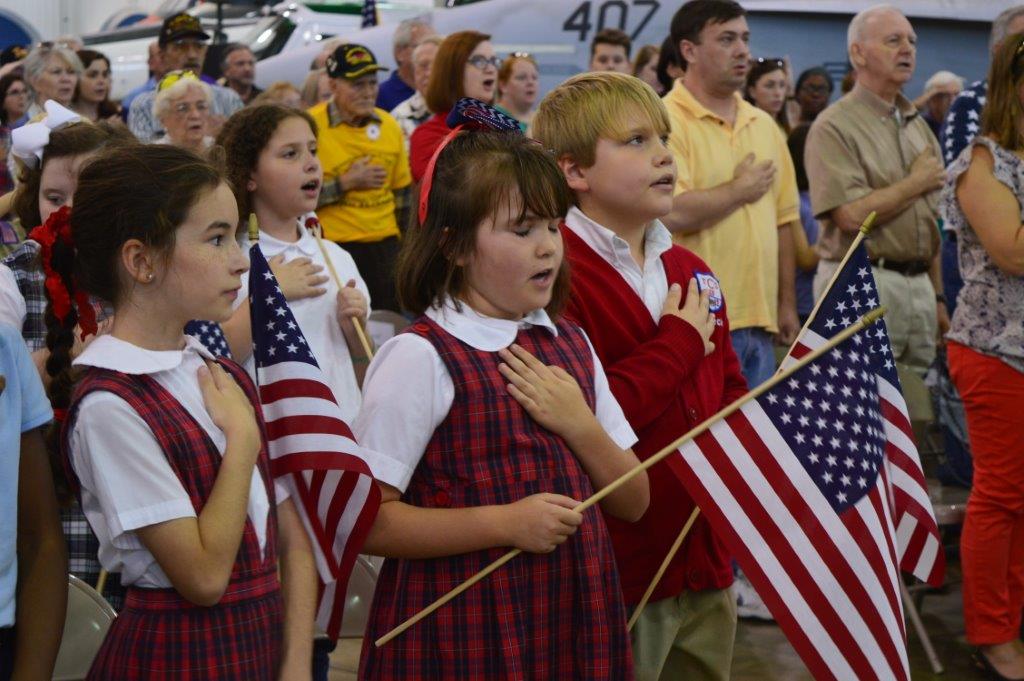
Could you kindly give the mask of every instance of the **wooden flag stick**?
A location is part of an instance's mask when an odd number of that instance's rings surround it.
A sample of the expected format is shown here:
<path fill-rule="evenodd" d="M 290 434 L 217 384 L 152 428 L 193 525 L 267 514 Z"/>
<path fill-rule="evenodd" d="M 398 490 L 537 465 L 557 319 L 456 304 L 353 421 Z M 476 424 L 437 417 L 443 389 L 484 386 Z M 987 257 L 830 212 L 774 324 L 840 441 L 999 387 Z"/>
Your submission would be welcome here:
<path fill-rule="evenodd" d="M 636 607 L 628 623 L 628 629 L 632 629 L 654 590 L 678 551 L 700 512 L 696 507 L 669 550 L 659 569 L 653 578 L 643 597 Z M 856 249 L 872 227 L 877 213 L 872 211 L 863 222 L 858 233 L 844 257 L 830 279 L 823 293 L 818 299 L 814 308 L 796 337 L 787 354 L 791 354 L 796 344 L 803 335 L 815 317 L 822 302 L 835 283 L 840 273 Z M 776 373 L 783 371 L 781 366 Z"/>
<path fill-rule="evenodd" d="M 667 554 L 629 620 L 626 629 L 631 631 L 660 581 L 700 513 L 700 507 L 695 507 Z"/>
<path fill-rule="evenodd" d="M 873 211 L 865 218 L 856 236 L 842 259 L 830 278 L 821 296 L 817 298 L 815 305 L 805 324 L 790 347 L 787 356 L 791 354 L 796 345 L 811 323 L 816 317 L 822 303 L 840 275 L 849 260 L 857 248 L 870 231 L 877 216 L 877 212 Z"/>
<path fill-rule="evenodd" d="M 341 281 L 332 261 L 327 252 L 322 239 L 320 226 L 312 230 L 321 253 L 327 265 L 333 279 L 340 290 L 345 286 Z M 353 316 L 352 321 L 359 340 L 368 359 L 373 359 L 374 354 L 368 338 L 360 320 Z"/>
<path fill-rule="evenodd" d="M 746 403 L 759 397 L 772 388 L 882 317 L 885 313 L 885 308 L 881 307 L 870 311 L 834 337 L 764 383 L 750 391 L 644 461 L 574 507 L 574 512 L 583 512 L 601 501 L 641 472 L 645 471 L 674 453 L 684 444 L 702 434 L 718 421 L 728 417 L 743 407 Z M 521 553 L 519 548 L 510 551 L 461 584 L 445 594 L 415 615 L 375 641 L 377 647 L 384 645 L 474 585 Z"/>

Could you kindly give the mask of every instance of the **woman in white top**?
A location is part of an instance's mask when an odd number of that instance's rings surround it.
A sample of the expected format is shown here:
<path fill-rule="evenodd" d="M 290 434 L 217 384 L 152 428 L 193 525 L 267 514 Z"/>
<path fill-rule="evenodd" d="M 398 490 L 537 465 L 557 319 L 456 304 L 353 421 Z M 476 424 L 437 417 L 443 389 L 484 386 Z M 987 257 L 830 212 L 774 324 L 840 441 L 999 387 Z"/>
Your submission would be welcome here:
<path fill-rule="evenodd" d="M 98 537 L 101 563 L 128 587 L 126 606 L 115 622 L 93 664 L 89 678 L 146 679 L 201 679 L 216 668 L 227 679 L 309 678 L 316 581 L 310 544 L 291 500 L 273 485 L 254 386 L 239 366 L 227 360 L 214 361 L 201 345 L 181 332 L 185 323 L 194 318 L 225 320 L 230 314 L 248 264 L 234 236 L 238 221 L 234 197 L 217 171 L 192 153 L 172 147 L 135 145 L 104 152 L 81 172 L 73 213 L 63 210 L 40 236 L 47 283 L 54 377 L 49 396 L 62 423 L 62 448 L 69 472 L 79 485 L 83 508 Z M 85 335 L 95 330 L 88 293 L 112 302 L 115 312 L 111 333 L 97 338 L 71 365 L 69 353 L 76 323 Z"/>

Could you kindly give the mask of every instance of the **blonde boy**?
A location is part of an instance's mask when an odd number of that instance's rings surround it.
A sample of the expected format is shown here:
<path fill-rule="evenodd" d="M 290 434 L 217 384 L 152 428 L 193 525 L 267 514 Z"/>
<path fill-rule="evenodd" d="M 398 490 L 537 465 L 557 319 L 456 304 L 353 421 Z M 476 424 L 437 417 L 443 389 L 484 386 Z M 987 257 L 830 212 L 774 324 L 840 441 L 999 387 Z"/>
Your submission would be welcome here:
<path fill-rule="evenodd" d="M 716 277 L 696 255 L 675 244 L 659 218 L 671 211 L 676 172 L 667 144 L 670 125 L 665 106 L 650 87 L 635 77 L 614 73 L 586 73 L 566 81 L 544 98 L 533 121 L 532 135 L 554 153 L 577 200 L 562 228 L 572 273 L 572 296 L 565 314 L 584 328 L 604 365 L 613 391 L 640 440 L 633 449 L 642 460 L 747 391 L 730 339 L 725 305 Z M 701 515 L 658 585 L 632 632 L 637 680 L 680 679 L 728 680 L 736 620 L 729 555 Z M 605 516 L 612 536 L 627 607 L 638 603 L 694 505 L 673 469 L 682 459 L 673 456 L 649 469 L 651 505 L 640 521 L 630 524 Z"/>

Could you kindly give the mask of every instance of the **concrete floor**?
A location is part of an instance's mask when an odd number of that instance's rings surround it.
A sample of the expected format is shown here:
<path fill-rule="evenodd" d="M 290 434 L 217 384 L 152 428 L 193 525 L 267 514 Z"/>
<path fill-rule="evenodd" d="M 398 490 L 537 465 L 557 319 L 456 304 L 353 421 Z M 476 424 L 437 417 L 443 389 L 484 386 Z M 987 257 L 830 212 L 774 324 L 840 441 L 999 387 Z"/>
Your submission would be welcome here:
<path fill-rule="evenodd" d="M 955 555 L 951 555 L 946 587 L 939 592 L 928 593 L 924 598 L 920 614 L 946 672 L 940 676 L 933 673 L 918 638 L 908 622 L 908 644 L 913 681 L 979 681 L 988 677 L 974 670 L 970 660 L 971 647 L 965 642 L 962 614 L 959 565 L 955 561 Z M 733 681 L 813 681 L 811 676 L 793 650 L 776 624 L 743 619 L 738 626 L 732 676 Z M 330 681 L 355 681 L 361 640 L 342 640 L 331 658 Z"/>

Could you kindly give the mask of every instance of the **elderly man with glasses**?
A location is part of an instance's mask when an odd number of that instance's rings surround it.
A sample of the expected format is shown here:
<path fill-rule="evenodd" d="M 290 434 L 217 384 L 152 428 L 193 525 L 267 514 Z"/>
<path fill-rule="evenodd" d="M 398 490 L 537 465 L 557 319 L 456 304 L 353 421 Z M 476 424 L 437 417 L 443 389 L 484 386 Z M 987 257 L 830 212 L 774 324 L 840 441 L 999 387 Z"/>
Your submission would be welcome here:
<path fill-rule="evenodd" d="M 199 19 L 186 13 L 180 13 L 165 19 L 161 29 L 158 41 L 160 61 L 165 72 L 180 71 L 191 71 L 196 74 L 201 73 L 210 37 L 203 29 Z M 132 102 L 128 117 L 129 130 L 142 142 L 151 142 L 165 132 L 153 115 L 153 104 L 156 93 L 155 89 L 138 95 Z M 220 123 L 244 105 L 236 91 L 218 85 L 206 76 L 200 76 L 212 89 L 211 126 L 210 134 L 215 134 Z"/>

